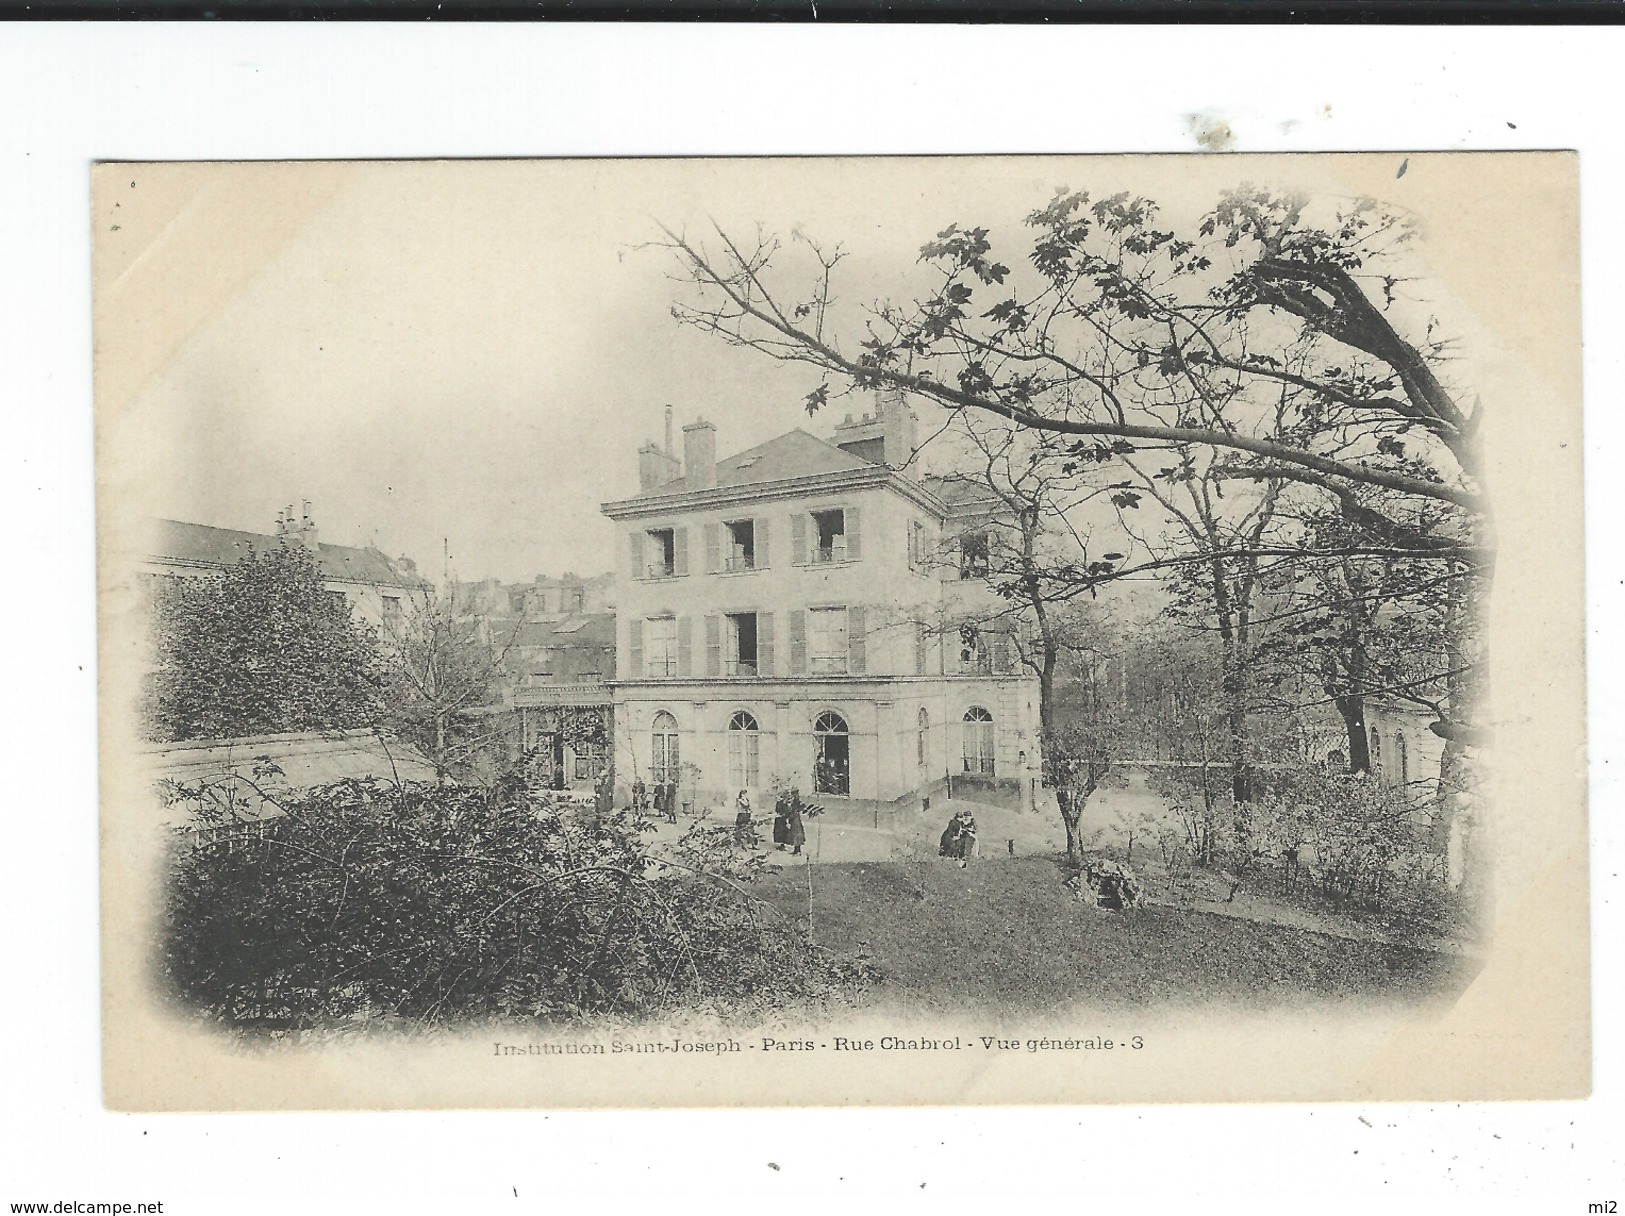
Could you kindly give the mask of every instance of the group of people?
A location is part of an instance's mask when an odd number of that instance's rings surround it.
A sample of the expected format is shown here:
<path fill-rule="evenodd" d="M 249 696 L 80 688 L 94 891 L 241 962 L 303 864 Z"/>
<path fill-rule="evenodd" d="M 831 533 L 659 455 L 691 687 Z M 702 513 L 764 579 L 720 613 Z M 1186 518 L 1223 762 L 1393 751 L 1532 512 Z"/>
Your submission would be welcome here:
<path fill-rule="evenodd" d="M 773 842 L 776 849 L 782 850 L 788 847 L 793 855 L 800 855 L 806 840 L 804 820 L 805 806 L 797 789 L 780 791 L 775 803 L 775 816 L 773 828 Z M 759 841 L 753 818 L 753 810 L 747 790 L 741 789 L 736 797 L 735 844 L 742 848 L 755 848 Z"/>
<path fill-rule="evenodd" d="M 843 759 L 820 754 L 815 760 L 814 769 L 814 785 L 815 793 L 822 793 L 842 795 L 848 794 L 850 777 L 847 762 Z"/>
<path fill-rule="evenodd" d="M 634 780 L 631 793 L 633 810 L 640 815 L 651 810 L 671 824 L 677 823 L 678 790 L 677 783 L 671 780 L 659 781 L 647 786 L 640 776 Z"/>
<path fill-rule="evenodd" d="M 968 809 L 958 811 L 949 821 L 940 839 L 939 856 L 956 860 L 962 869 L 966 866 L 969 859 L 975 856 L 977 851 L 977 828 L 973 814 Z"/>

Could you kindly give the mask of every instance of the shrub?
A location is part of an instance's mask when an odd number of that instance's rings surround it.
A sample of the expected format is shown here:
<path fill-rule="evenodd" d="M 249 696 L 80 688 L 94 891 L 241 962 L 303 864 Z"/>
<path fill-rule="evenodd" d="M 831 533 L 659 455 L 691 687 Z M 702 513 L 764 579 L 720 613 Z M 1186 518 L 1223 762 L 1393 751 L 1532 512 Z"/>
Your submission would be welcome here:
<path fill-rule="evenodd" d="M 839 1001 L 866 983 L 865 969 L 818 950 L 747 893 L 748 877 L 652 864 L 636 821 L 625 814 L 582 818 L 515 780 L 491 790 L 350 780 L 316 789 L 281 806 L 284 814 L 260 824 L 230 823 L 217 803 L 198 798 L 199 829 L 178 834 L 172 860 L 162 955 L 164 976 L 175 997 L 208 1018 L 240 1030 L 283 1032 L 386 1017 L 431 1025 L 486 1018 L 586 1019 L 601 1016 L 643 1017 L 681 1008 L 725 1015 L 811 1001 Z"/>

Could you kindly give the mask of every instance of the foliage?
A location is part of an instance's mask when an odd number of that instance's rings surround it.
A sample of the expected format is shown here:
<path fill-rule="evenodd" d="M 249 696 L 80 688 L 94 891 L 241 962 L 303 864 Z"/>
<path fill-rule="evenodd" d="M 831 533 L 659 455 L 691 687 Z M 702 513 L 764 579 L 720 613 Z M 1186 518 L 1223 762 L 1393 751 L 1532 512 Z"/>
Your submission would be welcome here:
<path fill-rule="evenodd" d="M 1420 270 L 1409 216 L 1370 199 L 1308 198 L 1247 185 L 1221 194 L 1205 214 L 1168 217 L 1151 198 L 1062 188 L 1026 216 L 1024 232 L 995 241 L 992 226 L 955 220 L 918 248 L 928 286 L 913 302 L 895 295 L 864 310 L 844 302 L 832 279 L 841 259 L 801 233 L 790 248 L 765 233 L 749 244 L 718 231 L 719 246 L 667 230 L 664 243 L 690 281 L 674 315 L 723 341 L 823 377 L 806 402 L 813 411 L 852 391 L 902 391 L 961 415 L 991 419 L 1025 437 L 1019 451 L 1038 456 L 1046 485 L 1089 473 L 1089 486 L 1105 492 L 1136 544 L 1046 570 L 1075 591 L 1129 575 L 1163 572 L 1197 624 L 1224 636 L 1231 760 L 1238 797 L 1247 798 L 1252 603 L 1269 568 L 1357 555 L 1425 563 L 1461 606 L 1449 621 L 1451 659 L 1400 690 L 1436 712 L 1438 734 L 1477 743 L 1471 682 L 1460 675 L 1483 665 L 1474 629 L 1491 557 L 1478 445 L 1481 419 L 1445 380 L 1453 348 L 1417 291 Z"/>
<path fill-rule="evenodd" d="M 507 655 L 518 632 L 513 630 L 506 645 L 495 645 L 485 624 L 453 592 L 437 596 L 425 592 L 415 596 L 410 611 L 391 624 L 384 651 L 386 676 L 384 691 L 390 725 L 431 759 L 441 780 L 451 777 L 490 783 L 511 769 L 516 749 L 511 714 L 488 712 L 498 701 Z"/>
<path fill-rule="evenodd" d="M 582 817 L 513 779 L 490 789 L 350 780 L 281 803 L 282 815 L 254 826 L 233 823 L 218 801 L 196 798 L 197 831 L 178 833 L 173 853 L 161 964 L 169 986 L 180 1002 L 232 1030 L 261 1032 L 332 1028 L 383 1018 L 435 1026 L 485 1018 L 583 1019 L 656 1015 L 679 1008 L 735 1017 L 797 1002 L 840 1000 L 866 983 L 863 968 L 820 951 L 743 889 L 761 870 L 716 871 L 655 865 L 641 839 L 639 823 L 626 814 Z"/>
<path fill-rule="evenodd" d="M 144 714 L 150 735 L 161 740 L 240 737 L 282 732 L 349 729 L 371 725 L 379 710 L 379 650 L 373 633 L 352 619 L 349 608 L 327 592 L 310 552 L 299 545 L 285 545 L 245 555 L 238 563 L 212 578 L 167 580 L 154 601 L 155 669 Z"/>

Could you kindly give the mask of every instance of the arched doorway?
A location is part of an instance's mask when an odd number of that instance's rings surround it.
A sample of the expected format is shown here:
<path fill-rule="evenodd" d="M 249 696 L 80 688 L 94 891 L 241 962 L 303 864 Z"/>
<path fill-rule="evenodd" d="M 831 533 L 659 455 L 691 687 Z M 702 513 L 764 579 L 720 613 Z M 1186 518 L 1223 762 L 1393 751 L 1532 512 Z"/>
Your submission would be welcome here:
<path fill-rule="evenodd" d="M 964 771 L 968 774 L 993 776 L 995 772 L 994 739 L 994 720 L 989 711 L 979 706 L 973 706 L 965 712 L 962 723 L 963 739 L 963 759 Z"/>
<path fill-rule="evenodd" d="M 848 724 L 842 715 L 834 711 L 825 711 L 816 717 L 813 728 L 815 743 L 814 774 L 814 789 L 816 794 L 843 796 L 850 795 L 850 749 Z"/>
<path fill-rule="evenodd" d="M 674 716 L 666 711 L 660 711 L 654 716 L 651 733 L 651 778 L 654 783 L 678 782 L 680 760 L 678 723 Z"/>

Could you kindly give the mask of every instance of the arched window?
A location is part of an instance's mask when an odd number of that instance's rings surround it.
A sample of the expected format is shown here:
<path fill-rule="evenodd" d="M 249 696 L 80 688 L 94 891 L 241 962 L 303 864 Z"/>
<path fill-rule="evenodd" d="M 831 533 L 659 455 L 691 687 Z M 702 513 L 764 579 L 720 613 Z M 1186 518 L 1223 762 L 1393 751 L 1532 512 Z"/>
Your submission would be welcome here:
<path fill-rule="evenodd" d="M 826 711 L 817 716 L 814 723 L 815 752 L 814 765 L 814 791 L 819 794 L 846 796 L 850 793 L 850 750 L 848 725 L 838 712 Z"/>
<path fill-rule="evenodd" d="M 727 736 L 729 781 L 732 791 L 760 786 L 759 762 L 759 725 L 753 715 L 745 711 L 737 711 L 729 719 Z"/>
<path fill-rule="evenodd" d="M 1385 775 L 1382 762 L 1381 743 L 1381 738 L 1376 725 L 1369 728 L 1369 762 L 1371 775 L 1380 782 L 1384 781 Z"/>
<path fill-rule="evenodd" d="M 1408 761 L 1408 751 L 1407 742 L 1403 731 L 1397 731 L 1395 739 L 1395 747 L 1398 781 L 1402 788 L 1409 785 Z"/>
<path fill-rule="evenodd" d="M 991 714 L 983 707 L 973 706 L 964 713 L 962 724 L 964 772 L 992 776 L 995 771 L 994 748 L 994 722 Z"/>
<path fill-rule="evenodd" d="M 917 766 L 922 771 L 927 769 L 929 762 L 929 716 L 926 708 L 922 707 L 918 710 L 917 721 Z"/>
<path fill-rule="evenodd" d="M 679 775 L 679 740 L 677 719 L 667 711 L 661 711 L 653 718 L 652 731 L 651 774 L 653 782 L 677 782 Z"/>

